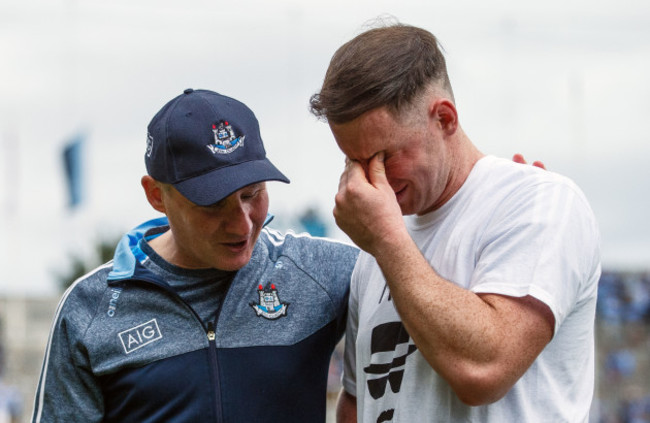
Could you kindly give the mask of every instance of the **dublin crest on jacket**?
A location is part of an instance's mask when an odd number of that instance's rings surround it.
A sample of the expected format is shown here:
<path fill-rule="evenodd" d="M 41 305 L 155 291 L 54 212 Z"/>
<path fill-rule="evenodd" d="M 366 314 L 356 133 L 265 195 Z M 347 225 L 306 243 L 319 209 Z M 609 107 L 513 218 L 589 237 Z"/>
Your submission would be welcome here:
<path fill-rule="evenodd" d="M 289 303 L 282 303 L 279 298 L 277 289 L 274 283 L 270 285 L 270 290 L 266 289 L 261 285 L 258 286 L 259 303 L 251 302 L 250 304 L 256 312 L 257 316 L 261 316 L 267 319 L 274 320 L 281 317 L 286 316 Z"/>

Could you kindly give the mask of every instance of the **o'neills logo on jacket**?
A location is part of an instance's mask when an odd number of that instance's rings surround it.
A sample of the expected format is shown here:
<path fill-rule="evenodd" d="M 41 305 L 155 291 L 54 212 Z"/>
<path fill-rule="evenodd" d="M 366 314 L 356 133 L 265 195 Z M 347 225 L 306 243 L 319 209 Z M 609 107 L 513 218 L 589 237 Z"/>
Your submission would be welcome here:
<path fill-rule="evenodd" d="M 111 295 L 109 300 L 109 304 L 107 312 L 108 317 L 114 317 L 116 313 L 117 308 L 117 304 L 122 290 L 121 288 L 112 288 L 111 291 Z"/>
<path fill-rule="evenodd" d="M 257 316 L 261 316 L 267 319 L 274 320 L 281 317 L 286 316 L 289 303 L 282 303 L 279 298 L 277 289 L 274 283 L 270 285 L 270 290 L 264 289 L 261 283 L 258 287 L 259 303 L 251 302 L 250 305 L 256 311 Z"/>

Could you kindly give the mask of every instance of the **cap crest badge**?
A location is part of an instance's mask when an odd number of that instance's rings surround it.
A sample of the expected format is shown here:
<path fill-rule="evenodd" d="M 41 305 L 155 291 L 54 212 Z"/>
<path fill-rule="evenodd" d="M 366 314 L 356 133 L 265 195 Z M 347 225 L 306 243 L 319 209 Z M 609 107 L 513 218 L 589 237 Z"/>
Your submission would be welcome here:
<path fill-rule="evenodd" d="M 238 137 L 236 136 L 232 127 L 227 121 L 221 121 L 218 126 L 214 124 L 212 126 L 212 130 L 214 134 L 214 144 L 210 144 L 207 146 L 213 154 L 228 154 L 235 150 L 244 144 L 245 135 Z"/>

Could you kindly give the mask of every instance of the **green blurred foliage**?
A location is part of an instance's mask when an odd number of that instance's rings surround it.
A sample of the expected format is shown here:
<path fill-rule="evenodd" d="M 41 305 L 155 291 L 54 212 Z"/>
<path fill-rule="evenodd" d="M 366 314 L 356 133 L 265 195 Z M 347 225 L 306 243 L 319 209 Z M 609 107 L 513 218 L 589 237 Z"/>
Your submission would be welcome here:
<path fill-rule="evenodd" d="M 113 236 L 100 238 L 95 244 L 91 251 L 90 257 L 85 257 L 77 253 L 71 253 L 69 263 L 66 270 L 62 272 L 57 272 L 56 276 L 57 284 L 61 291 L 65 291 L 72 283 L 80 277 L 86 274 L 95 268 L 113 259 L 115 249 L 121 237 L 121 234 Z"/>

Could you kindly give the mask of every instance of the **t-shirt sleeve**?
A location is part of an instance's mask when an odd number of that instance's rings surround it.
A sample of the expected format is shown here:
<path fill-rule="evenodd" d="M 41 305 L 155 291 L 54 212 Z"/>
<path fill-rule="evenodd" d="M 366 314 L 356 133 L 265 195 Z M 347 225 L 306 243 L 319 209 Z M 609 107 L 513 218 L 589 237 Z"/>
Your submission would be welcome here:
<path fill-rule="evenodd" d="M 358 277 L 358 264 L 352 273 L 346 328 L 344 356 L 344 364 L 342 376 L 342 385 L 346 392 L 356 397 L 356 341 L 358 329 L 358 306 L 359 300 Z"/>
<path fill-rule="evenodd" d="M 494 293 L 517 297 L 532 296 L 547 304 L 555 316 L 555 332 L 578 300 L 589 296 L 600 271 L 599 234 L 594 215 L 581 191 L 568 180 L 553 180 L 514 192 L 497 211 L 486 228 L 477 257 L 477 263 L 469 288 L 476 293 Z"/>

